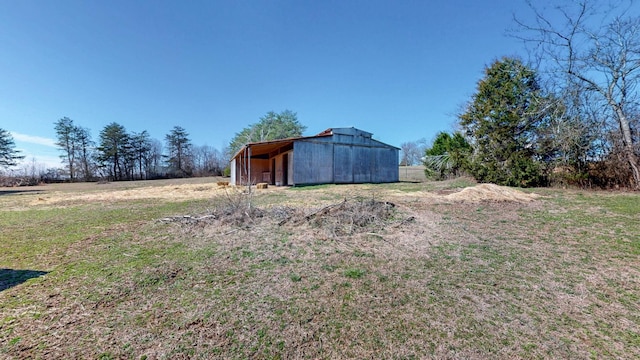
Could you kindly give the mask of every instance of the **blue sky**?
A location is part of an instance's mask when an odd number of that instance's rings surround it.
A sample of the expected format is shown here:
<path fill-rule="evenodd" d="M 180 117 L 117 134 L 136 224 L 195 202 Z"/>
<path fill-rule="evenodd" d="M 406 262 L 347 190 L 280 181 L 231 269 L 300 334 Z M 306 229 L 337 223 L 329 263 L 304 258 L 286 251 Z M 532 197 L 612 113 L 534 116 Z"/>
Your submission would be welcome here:
<path fill-rule="evenodd" d="M 425 138 L 430 141 L 438 131 L 451 131 L 459 109 L 472 94 L 485 66 L 501 56 L 525 55 L 521 42 L 504 34 L 513 25 L 512 14 L 526 18 L 530 13 L 523 0 L 374 1 L 305 1 L 301 0 L 203 1 L 140 1 L 0 0 L 0 127 L 9 130 L 28 161 L 55 163 L 60 152 L 54 148 L 54 122 L 65 115 L 91 131 L 95 140 L 103 127 L 114 121 L 137 133 L 145 130 L 161 141 L 174 125 L 185 127 L 195 145 L 210 145 L 220 149 L 238 132 L 270 111 L 293 110 L 308 128 L 305 135 L 312 135 L 330 127 L 356 127 L 373 133 L 374 138 L 398 147 L 403 142 Z"/>

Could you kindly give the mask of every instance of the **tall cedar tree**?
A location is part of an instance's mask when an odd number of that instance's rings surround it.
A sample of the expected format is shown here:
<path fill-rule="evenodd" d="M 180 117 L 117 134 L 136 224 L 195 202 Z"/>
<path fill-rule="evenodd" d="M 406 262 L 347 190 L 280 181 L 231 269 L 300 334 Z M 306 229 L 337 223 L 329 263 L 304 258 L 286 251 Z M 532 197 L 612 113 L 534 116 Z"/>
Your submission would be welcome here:
<path fill-rule="evenodd" d="M 485 69 L 485 77 L 478 82 L 477 90 L 465 112 L 459 116 L 461 125 L 472 142 L 474 149 L 471 159 L 470 169 L 473 176 L 480 182 L 491 182 L 502 185 L 526 187 L 539 184 L 542 179 L 541 168 L 535 157 L 536 132 L 545 120 L 546 116 L 542 110 L 543 98 L 534 72 L 517 59 L 506 57 L 496 61 L 489 67 Z"/>

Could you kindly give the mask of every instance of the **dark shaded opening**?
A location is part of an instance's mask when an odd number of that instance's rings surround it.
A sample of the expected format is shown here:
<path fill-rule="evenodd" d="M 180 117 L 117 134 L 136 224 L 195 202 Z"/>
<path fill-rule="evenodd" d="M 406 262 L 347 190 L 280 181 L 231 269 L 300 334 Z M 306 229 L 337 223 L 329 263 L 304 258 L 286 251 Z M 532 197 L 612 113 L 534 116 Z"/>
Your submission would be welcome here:
<path fill-rule="evenodd" d="M 271 168 L 270 175 L 271 179 L 270 185 L 275 185 L 276 181 L 276 162 L 275 158 L 273 158 L 271 164 Z"/>

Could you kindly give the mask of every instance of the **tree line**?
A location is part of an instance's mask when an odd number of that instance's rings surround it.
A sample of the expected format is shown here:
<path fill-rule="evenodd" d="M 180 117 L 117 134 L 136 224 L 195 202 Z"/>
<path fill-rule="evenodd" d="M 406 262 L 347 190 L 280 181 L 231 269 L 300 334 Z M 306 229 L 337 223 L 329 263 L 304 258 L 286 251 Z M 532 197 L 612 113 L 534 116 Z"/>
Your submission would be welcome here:
<path fill-rule="evenodd" d="M 96 179 L 127 180 L 154 179 L 164 177 L 180 177 L 221 175 L 228 161 L 223 153 L 210 146 L 193 146 L 186 129 L 176 125 L 164 136 L 164 142 L 150 137 L 149 133 L 145 130 L 139 133 L 127 131 L 123 125 L 113 122 L 105 126 L 100 132 L 96 142 L 92 139 L 90 130 L 77 124 L 70 118 L 64 117 L 55 122 L 56 144 L 61 152 L 61 158 L 66 168 L 70 181 L 88 181 Z"/>
<path fill-rule="evenodd" d="M 78 124 L 67 116 L 54 122 L 56 137 L 56 146 L 61 153 L 60 157 L 64 165 L 64 169 L 38 169 L 35 162 L 25 165 L 25 179 L 40 181 L 67 179 L 71 181 L 90 181 L 99 179 L 118 180 L 134 180 L 179 177 L 227 175 L 229 159 L 243 146 L 247 143 L 302 136 L 306 128 L 298 121 L 296 113 L 288 110 L 277 113 L 270 110 L 256 122 L 244 128 L 234 136 L 229 145 L 220 151 L 210 146 L 193 146 L 186 129 L 175 125 L 165 136 L 163 141 L 152 138 L 146 130 L 138 133 L 127 131 L 123 125 L 113 122 L 107 125 L 100 131 L 98 139 L 94 140 L 89 129 Z M 8 131 L 0 128 L 0 168 L 8 168 L 16 165 L 24 158 L 16 148 L 13 139 Z"/>
<path fill-rule="evenodd" d="M 164 136 L 164 142 L 151 138 L 147 131 L 137 132 L 128 132 L 125 127 L 115 122 L 107 125 L 100 131 L 98 141 L 93 141 L 90 130 L 76 124 L 66 116 L 55 122 L 56 144 L 62 153 L 61 157 L 71 181 L 87 181 L 98 178 L 105 178 L 113 180 L 127 180 L 150 179 L 165 177 L 179 177 L 227 175 L 229 159 L 244 145 L 248 143 L 301 136 L 306 127 L 299 122 L 296 113 L 289 110 L 279 112 L 269 111 L 256 122 L 246 127 L 236 134 L 227 147 L 220 151 L 210 146 L 193 146 L 186 129 L 176 125 Z"/>
<path fill-rule="evenodd" d="M 484 76 L 478 83 L 475 92 L 458 116 L 458 130 L 452 133 L 439 133 L 432 144 L 426 148 L 422 159 L 427 177 L 438 179 L 468 174 L 480 181 L 515 186 L 537 186 L 553 184 L 571 184 L 581 186 L 640 188 L 640 106 L 637 90 L 640 78 L 640 17 L 629 12 L 630 3 L 619 2 L 615 7 L 602 8 L 596 1 L 579 1 L 565 4 L 543 11 L 528 3 L 536 17 L 532 25 L 516 19 L 516 36 L 532 46 L 529 64 L 516 57 L 502 57 L 485 68 Z M 553 22 L 563 18 L 561 23 Z"/>

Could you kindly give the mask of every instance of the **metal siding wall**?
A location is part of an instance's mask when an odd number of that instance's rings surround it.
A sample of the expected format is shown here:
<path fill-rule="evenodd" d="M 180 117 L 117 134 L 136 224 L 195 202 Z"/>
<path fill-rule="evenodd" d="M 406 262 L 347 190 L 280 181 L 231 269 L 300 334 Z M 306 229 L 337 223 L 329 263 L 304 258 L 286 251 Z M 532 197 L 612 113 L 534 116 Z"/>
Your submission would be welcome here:
<path fill-rule="evenodd" d="M 353 157 L 352 146 L 348 145 L 334 144 L 334 183 L 353 183 L 354 180 L 353 175 Z"/>
<path fill-rule="evenodd" d="M 287 181 L 289 185 L 294 185 L 294 181 L 293 172 L 294 167 L 293 164 L 294 164 L 293 153 L 291 150 L 290 152 L 288 152 L 289 159 L 288 160 L 288 170 L 287 175 L 288 173 L 288 177 Z"/>
<path fill-rule="evenodd" d="M 306 184 L 337 183 L 397 182 L 399 178 L 398 169 L 398 149 L 363 136 L 352 136 L 344 134 L 335 134 L 331 137 L 326 137 L 305 141 L 298 141 L 294 142 L 293 161 L 293 184 L 301 185 Z"/>
<path fill-rule="evenodd" d="M 329 143 L 312 143 L 313 155 L 311 161 L 311 165 L 314 170 L 314 184 L 327 183 L 332 183 L 334 180 L 334 171 L 333 166 L 334 162 L 333 155 L 333 144 Z"/>
<path fill-rule="evenodd" d="M 334 143 L 347 144 L 352 144 L 353 142 L 353 136 L 349 135 L 348 135 L 336 134 L 338 135 L 333 135 L 332 138 Z"/>
<path fill-rule="evenodd" d="M 370 141 L 370 139 L 361 135 L 359 136 L 353 136 L 353 140 L 352 140 L 354 144 L 365 145 L 369 143 Z"/>
<path fill-rule="evenodd" d="M 399 178 L 398 157 L 398 151 L 394 148 L 376 148 L 375 155 L 375 169 L 372 181 L 377 183 L 384 182 L 397 182 Z"/>
<path fill-rule="evenodd" d="M 315 143 L 321 142 L 328 143 L 333 143 L 333 136 L 326 136 L 322 137 L 314 138 L 313 141 Z"/>
<path fill-rule="evenodd" d="M 374 157 L 375 166 L 374 167 L 374 172 L 372 178 L 372 182 L 379 183 L 384 182 L 385 176 L 385 149 L 379 148 L 375 148 Z"/>
<path fill-rule="evenodd" d="M 372 182 L 372 173 L 374 172 L 375 160 L 374 153 L 375 155 L 376 150 L 375 148 L 361 147 L 355 146 L 352 148 L 354 161 L 353 164 L 353 182 L 357 183 L 361 183 Z"/>
<path fill-rule="evenodd" d="M 313 167 L 310 160 L 311 158 L 312 151 L 309 143 L 301 142 L 294 142 L 294 146 L 293 157 L 294 166 L 293 173 L 294 173 L 293 184 L 299 185 L 308 183 L 308 180 L 312 178 Z"/>
<path fill-rule="evenodd" d="M 294 144 L 293 159 L 294 163 L 293 168 L 293 184 L 299 185 L 308 184 L 312 184 L 333 183 L 333 146 L 330 142 L 324 143 L 300 141 L 296 141 Z"/>
<path fill-rule="evenodd" d="M 391 156 L 390 163 L 392 163 L 395 170 L 392 172 L 392 176 L 390 178 L 390 182 L 398 182 L 399 180 L 399 154 L 398 149 L 394 148 L 389 150 L 392 154 Z"/>
<path fill-rule="evenodd" d="M 233 185 L 240 185 L 237 183 L 236 174 L 236 159 L 233 159 L 230 164 L 230 184 Z"/>

